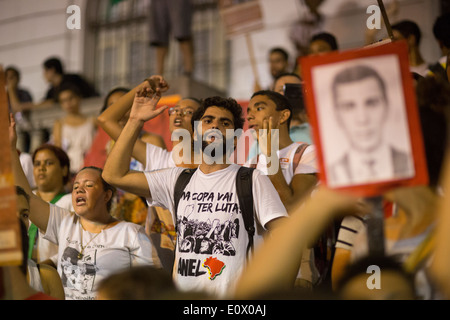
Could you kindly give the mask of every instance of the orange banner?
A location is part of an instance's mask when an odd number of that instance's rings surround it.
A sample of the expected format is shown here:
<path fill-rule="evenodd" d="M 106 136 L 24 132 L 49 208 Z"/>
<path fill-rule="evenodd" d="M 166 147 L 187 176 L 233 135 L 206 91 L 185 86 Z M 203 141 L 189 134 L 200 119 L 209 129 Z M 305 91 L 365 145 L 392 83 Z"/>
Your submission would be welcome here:
<path fill-rule="evenodd" d="M 0 146 L 1 150 L 0 165 L 0 252 L 0 265 L 20 265 L 22 261 L 21 238 L 16 207 L 16 195 L 13 175 L 12 171 L 11 154 L 8 129 L 9 125 L 9 111 L 6 91 L 5 88 L 5 75 L 2 67 L 0 65 Z"/>

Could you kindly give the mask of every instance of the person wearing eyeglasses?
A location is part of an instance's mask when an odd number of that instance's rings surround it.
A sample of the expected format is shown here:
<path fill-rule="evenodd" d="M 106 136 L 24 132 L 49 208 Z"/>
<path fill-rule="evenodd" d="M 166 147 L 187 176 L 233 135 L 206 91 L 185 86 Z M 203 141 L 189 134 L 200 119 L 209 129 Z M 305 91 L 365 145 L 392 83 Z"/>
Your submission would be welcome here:
<path fill-rule="evenodd" d="M 192 139 L 184 140 L 185 143 L 190 143 L 191 155 L 184 161 L 183 155 L 183 148 L 178 152 L 180 146 L 183 146 L 183 139 L 172 139 L 172 151 L 153 144 L 144 142 L 142 139 L 137 139 L 133 149 L 133 158 L 142 163 L 145 171 L 149 171 L 179 166 L 189 168 L 194 168 L 199 165 L 194 163 L 194 154 L 193 150 Z M 153 257 L 155 261 L 159 260 L 163 268 L 171 271 L 173 263 L 173 250 L 175 246 L 175 229 L 171 215 L 169 211 L 160 207 L 150 206 L 148 212 L 146 222 L 146 231 L 152 240 L 158 256 Z M 100 126 L 115 142 L 122 132 L 123 126 L 120 122 L 123 117 L 130 112 L 135 97 L 135 93 L 140 91 L 144 88 L 158 88 L 162 92 L 166 92 L 169 87 L 163 77 L 158 75 L 155 75 L 150 77 L 121 97 L 103 111 L 97 119 Z M 192 97 L 180 99 L 177 104 L 167 110 L 169 117 L 169 130 L 173 137 L 192 137 L 193 131 L 191 121 L 192 115 L 200 107 L 200 101 Z"/>
<path fill-rule="evenodd" d="M 97 121 L 100 126 L 113 140 L 117 140 L 122 130 L 123 126 L 120 121 L 131 109 L 134 99 L 135 93 L 140 91 L 145 88 L 158 88 L 162 93 L 167 91 L 169 87 L 163 76 L 153 75 L 128 92 L 106 109 L 98 116 Z M 133 150 L 133 157 L 143 164 L 146 170 L 152 170 L 176 166 L 173 156 L 173 152 L 167 150 L 149 143 L 145 143 L 142 139 L 138 139 Z M 168 109 L 169 119 L 169 130 L 171 134 L 181 129 L 185 129 L 191 136 L 193 132 L 191 122 L 192 114 L 197 110 L 200 105 L 200 101 L 192 96 L 187 98 L 183 98 L 174 106 Z M 191 153 L 192 161 L 186 161 L 180 165 L 186 167 L 192 167 L 193 162 L 193 153 Z M 180 140 L 173 139 L 172 150 L 175 149 Z"/>

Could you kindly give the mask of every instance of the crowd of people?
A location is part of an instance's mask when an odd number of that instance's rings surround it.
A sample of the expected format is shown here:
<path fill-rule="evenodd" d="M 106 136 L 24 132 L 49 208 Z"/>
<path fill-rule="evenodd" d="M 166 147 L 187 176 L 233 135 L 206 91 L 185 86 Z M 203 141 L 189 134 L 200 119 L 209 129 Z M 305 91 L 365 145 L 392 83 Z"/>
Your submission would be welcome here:
<path fill-rule="evenodd" d="M 97 117 L 89 118 L 81 113 L 82 98 L 99 95 L 81 76 L 66 74 L 59 59 L 51 58 L 44 62 L 45 77 L 51 86 L 43 102 L 35 104 L 29 93 L 19 87 L 20 72 L 12 67 L 5 69 L 11 116 L 9 132 L 24 256 L 22 268 L 2 267 L 8 290 L 2 290 L 6 299 L 126 300 L 159 299 L 383 299 L 431 300 L 450 298 L 448 249 L 450 200 L 449 141 L 450 75 L 447 65 L 450 54 L 450 14 L 444 14 L 436 20 L 433 31 L 442 54 L 438 63 L 426 63 L 420 53 L 420 29 L 410 20 L 392 25 L 396 40 L 407 40 L 411 72 L 418 104 L 429 182 L 427 186 L 393 187 L 382 197 L 386 203 L 382 237 L 376 240 L 384 243 L 383 255 L 370 252 L 369 219 L 373 206 L 367 199 L 331 189 L 320 183 L 317 150 L 302 96 L 303 81 L 300 60 L 289 70 L 287 52 L 275 47 L 268 55 L 273 83 L 268 89 L 256 88 L 245 111 L 235 99 L 215 96 L 205 98 L 183 97 L 173 106 L 160 106 L 159 101 L 171 86 L 162 75 L 152 75 L 134 88 L 111 88 Z M 17 139 L 31 132 L 27 113 L 50 102 L 58 103 L 66 114 L 56 122 L 45 144 L 40 145 L 27 157 L 31 139 Z M 331 33 L 321 32 L 311 37 L 308 55 L 318 55 L 339 50 L 338 41 Z M 167 126 L 174 144 L 169 147 L 159 135 L 144 130 L 144 123 L 169 113 Z M 238 134 L 246 123 L 254 138 L 243 165 L 233 163 L 233 155 L 240 143 Z M 94 167 L 86 157 L 94 146 L 93 142 L 101 132 L 109 136 L 98 153 L 104 155 Z M 369 286 L 369 267 L 379 266 L 382 288 Z M 301 96 L 289 95 L 286 87 L 294 88 Z"/>

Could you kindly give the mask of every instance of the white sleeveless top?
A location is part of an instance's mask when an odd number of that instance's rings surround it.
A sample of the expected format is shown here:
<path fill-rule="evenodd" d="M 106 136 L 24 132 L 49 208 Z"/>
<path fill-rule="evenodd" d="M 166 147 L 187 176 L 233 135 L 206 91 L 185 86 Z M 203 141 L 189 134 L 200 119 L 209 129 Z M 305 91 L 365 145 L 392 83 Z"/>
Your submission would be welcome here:
<path fill-rule="evenodd" d="M 85 154 L 88 152 L 92 144 L 95 131 L 95 126 L 92 120 L 90 119 L 83 124 L 79 126 L 71 126 L 63 124 L 61 138 L 62 136 L 62 149 L 66 151 L 70 160 L 70 170 L 72 173 L 76 173 L 83 167 Z"/>

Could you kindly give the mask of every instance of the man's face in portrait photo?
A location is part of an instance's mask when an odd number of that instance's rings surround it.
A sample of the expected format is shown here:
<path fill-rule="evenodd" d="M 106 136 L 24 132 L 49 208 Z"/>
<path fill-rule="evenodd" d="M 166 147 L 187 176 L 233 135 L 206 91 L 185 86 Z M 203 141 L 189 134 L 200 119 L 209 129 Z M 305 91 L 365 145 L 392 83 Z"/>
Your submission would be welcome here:
<path fill-rule="evenodd" d="M 338 83 L 335 86 L 335 109 L 339 125 L 342 127 L 352 147 L 356 150 L 362 152 L 370 152 L 376 149 L 382 143 L 383 129 L 383 125 L 387 117 L 387 103 L 385 95 L 378 79 L 370 76 L 357 81 Z"/>

